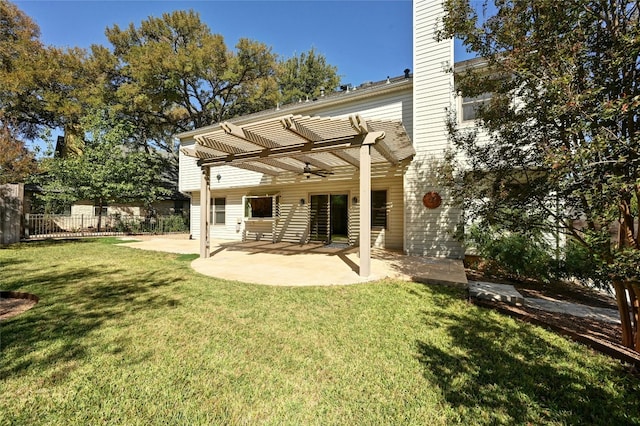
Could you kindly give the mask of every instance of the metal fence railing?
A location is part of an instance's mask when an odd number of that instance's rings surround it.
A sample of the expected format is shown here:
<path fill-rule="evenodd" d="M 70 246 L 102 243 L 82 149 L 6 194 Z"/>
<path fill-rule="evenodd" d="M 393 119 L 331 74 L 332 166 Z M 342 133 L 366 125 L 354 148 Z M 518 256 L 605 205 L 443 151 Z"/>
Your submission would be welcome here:
<path fill-rule="evenodd" d="M 64 215 L 42 214 L 26 214 L 25 220 L 24 238 L 52 238 L 86 236 L 98 236 L 140 234 L 152 234 L 185 233 L 189 232 L 189 218 L 181 215 L 159 216 L 152 217 L 127 215 L 108 215 L 100 217 L 91 215 Z"/>

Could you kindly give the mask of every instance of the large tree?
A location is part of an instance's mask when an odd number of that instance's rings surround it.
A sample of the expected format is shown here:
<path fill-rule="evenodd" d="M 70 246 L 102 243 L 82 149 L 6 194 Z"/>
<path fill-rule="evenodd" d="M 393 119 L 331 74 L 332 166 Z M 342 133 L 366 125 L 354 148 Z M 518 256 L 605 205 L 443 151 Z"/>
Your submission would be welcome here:
<path fill-rule="evenodd" d="M 624 344 L 640 351 L 640 334 L 638 330 L 638 297 L 640 293 L 640 241 L 637 224 L 640 195 L 640 13 L 637 1 L 623 0 L 525 0 L 497 1 L 492 6 L 474 7 L 467 0 L 445 0 L 446 14 L 439 37 L 458 37 L 469 50 L 486 58 L 486 66 L 456 76 L 457 89 L 462 96 L 472 97 L 490 93 L 492 98 L 477 110 L 480 132 L 466 132 L 457 127 L 455 118 L 450 123 L 451 139 L 467 179 L 458 179 L 459 196 L 467 202 L 467 213 L 484 222 L 498 225 L 513 232 L 527 233 L 533 228 L 566 234 L 570 242 L 586 247 L 590 257 L 612 281 L 615 287 L 623 323 Z M 634 313 L 631 322 L 627 310 L 630 305 Z"/>
<path fill-rule="evenodd" d="M 241 38 L 233 50 L 228 49 L 221 35 L 212 33 L 194 11 L 177 11 L 157 17 L 150 17 L 137 27 L 132 24 L 123 29 L 116 25 L 106 30 L 107 36 L 112 45 L 117 67 L 115 77 L 109 81 L 112 99 L 118 107 L 123 118 L 135 124 L 140 134 L 141 143 L 162 148 L 171 151 L 172 134 L 212 124 L 235 116 L 277 106 L 277 87 L 275 77 L 276 57 L 265 44 Z M 105 52 L 95 48 L 94 52 L 104 57 Z"/>
<path fill-rule="evenodd" d="M 10 126 L 14 133 L 32 139 L 42 134 L 43 130 L 61 127 L 77 125 L 84 112 L 88 89 L 94 82 L 97 76 L 89 74 L 92 68 L 85 67 L 87 56 L 83 49 L 61 49 L 43 45 L 39 38 L 40 34 L 38 26 L 26 15 L 10 2 L 3 0 L 0 3 L 0 89 L 0 119 L 5 126 Z"/>
<path fill-rule="evenodd" d="M 27 95 L 33 90 L 34 84 L 33 68 L 38 56 L 45 50 L 39 39 L 40 32 L 38 26 L 12 3 L 2 0 L 0 4 L 0 82 L 0 111 L 3 127 L 11 125 L 16 131 L 29 136 L 34 136 L 38 130 L 39 119 L 30 108 L 25 108 L 25 104 L 29 102 Z"/>
<path fill-rule="evenodd" d="M 314 47 L 308 52 L 304 52 L 283 61 L 280 64 L 278 75 L 279 89 L 281 93 L 281 102 L 286 103 L 311 99 L 319 97 L 322 91 L 331 92 L 340 84 L 340 78 L 337 73 L 337 68 L 327 63 L 326 59 L 323 55 L 316 53 Z"/>

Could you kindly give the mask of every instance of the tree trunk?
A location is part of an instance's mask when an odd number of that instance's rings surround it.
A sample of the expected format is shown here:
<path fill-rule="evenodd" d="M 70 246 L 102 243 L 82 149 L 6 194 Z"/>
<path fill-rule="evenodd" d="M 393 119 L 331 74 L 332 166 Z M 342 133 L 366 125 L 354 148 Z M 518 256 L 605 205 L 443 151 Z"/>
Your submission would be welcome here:
<path fill-rule="evenodd" d="M 640 305 L 639 301 L 640 291 L 640 283 L 635 281 L 614 281 L 613 284 L 615 289 L 618 308 L 620 315 L 622 330 L 622 344 L 640 353 L 640 334 L 638 329 L 638 325 L 640 318 Z"/>
<path fill-rule="evenodd" d="M 98 207 L 99 207 L 98 212 L 99 212 L 98 217 L 97 228 L 97 232 L 99 232 L 101 231 L 102 213 L 103 201 L 101 198 L 98 203 L 99 204 Z"/>

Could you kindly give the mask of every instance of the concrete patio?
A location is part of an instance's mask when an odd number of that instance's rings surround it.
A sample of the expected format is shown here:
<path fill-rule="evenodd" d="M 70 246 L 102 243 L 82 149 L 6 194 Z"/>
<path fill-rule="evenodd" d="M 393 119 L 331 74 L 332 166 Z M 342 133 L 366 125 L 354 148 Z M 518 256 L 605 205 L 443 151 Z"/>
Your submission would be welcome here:
<path fill-rule="evenodd" d="M 235 280 L 250 283 L 281 286 L 311 286 L 344 285 L 389 278 L 420 282 L 426 282 L 467 288 L 467 280 L 462 261 L 454 259 L 415 257 L 388 250 L 372 249 L 371 275 L 363 280 L 359 275 L 357 247 L 327 246 L 321 243 L 314 243 L 301 245 L 292 243 L 273 243 L 261 241 L 235 242 L 211 240 L 211 257 L 204 259 L 199 258 L 194 260 L 191 265 L 194 270 L 204 275 L 230 280 Z M 145 237 L 143 241 L 137 241 L 122 244 L 133 248 L 185 254 L 199 254 L 199 241 L 178 237 L 170 238 L 163 237 Z"/>

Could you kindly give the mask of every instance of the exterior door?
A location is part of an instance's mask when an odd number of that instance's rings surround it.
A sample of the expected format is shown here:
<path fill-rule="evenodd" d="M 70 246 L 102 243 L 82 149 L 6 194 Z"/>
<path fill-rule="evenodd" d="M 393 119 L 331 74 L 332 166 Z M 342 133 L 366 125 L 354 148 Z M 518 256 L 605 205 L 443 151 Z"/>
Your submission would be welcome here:
<path fill-rule="evenodd" d="M 346 243 L 348 240 L 348 195 L 344 194 L 332 194 L 330 197 L 330 242 L 339 242 Z"/>
<path fill-rule="evenodd" d="M 310 218 L 310 237 L 311 241 L 334 242 L 346 242 L 348 239 L 348 194 L 321 194 L 321 195 L 311 195 Z"/>

